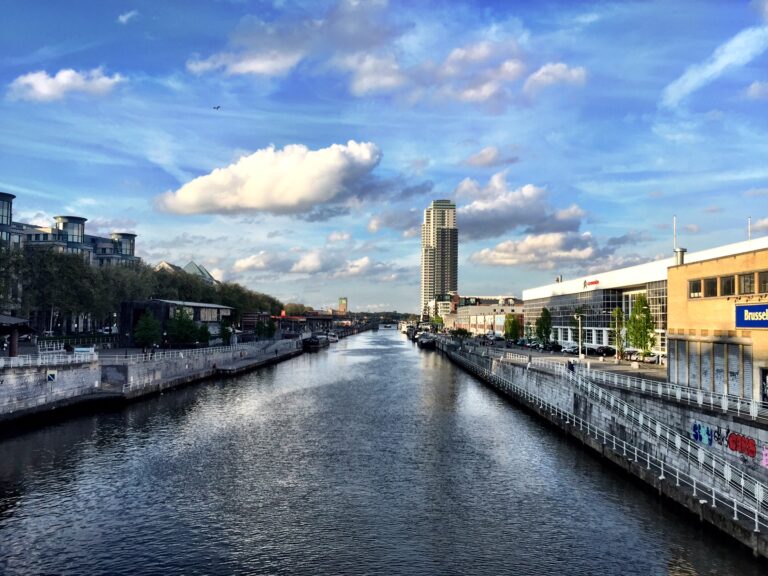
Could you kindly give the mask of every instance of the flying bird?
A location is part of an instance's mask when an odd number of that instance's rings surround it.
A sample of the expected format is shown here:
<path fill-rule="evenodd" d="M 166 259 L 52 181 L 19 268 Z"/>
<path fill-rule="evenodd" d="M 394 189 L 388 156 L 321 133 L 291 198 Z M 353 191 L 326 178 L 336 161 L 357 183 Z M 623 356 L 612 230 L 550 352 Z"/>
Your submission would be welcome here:
<path fill-rule="evenodd" d="M 213 109 L 218 110 L 222 107 L 219 105 L 216 106 L 214 106 Z"/>

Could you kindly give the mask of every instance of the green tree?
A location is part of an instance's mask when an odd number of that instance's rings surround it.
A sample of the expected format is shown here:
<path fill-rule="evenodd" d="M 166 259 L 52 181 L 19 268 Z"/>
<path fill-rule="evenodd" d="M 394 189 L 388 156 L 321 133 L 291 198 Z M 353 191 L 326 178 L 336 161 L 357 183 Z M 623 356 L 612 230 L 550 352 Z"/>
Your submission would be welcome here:
<path fill-rule="evenodd" d="M 442 317 L 437 315 L 430 318 L 430 323 L 434 325 L 442 326 L 444 322 Z"/>
<path fill-rule="evenodd" d="M 198 341 L 199 331 L 197 325 L 184 308 L 178 308 L 172 318 L 168 321 L 167 328 L 168 337 L 170 342 L 176 344 L 190 344 Z"/>
<path fill-rule="evenodd" d="M 619 358 L 623 357 L 625 347 L 624 344 L 624 335 L 626 320 L 621 308 L 617 307 L 611 311 L 611 324 L 610 333 Z"/>
<path fill-rule="evenodd" d="M 505 338 L 510 339 L 517 339 L 520 337 L 522 330 L 522 325 L 518 316 L 510 313 L 505 315 L 505 321 L 504 330 Z"/>
<path fill-rule="evenodd" d="M 470 336 L 470 332 L 467 330 L 463 328 L 458 328 L 451 331 L 451 336 L 458 338 L 467 338 Z"/>
<path fill-rule="evenodd" d="M 227 319 L 222 319 L 220 323 L 220 335 L 225 346 L 229 346 L 231 341 L 232 331 L 230 321 Z"/>
<path fill-rule="evenodd" d="M 549 344 L 552 328 L 552 319 L 551 314 L 547 307 L 543 307 L 541 313 L 535 324 L 535 329 L 536 337 L 541 344 L 545 345 Z"/>
<path fill-rule="evenodd" d="M 650 354 L 651 349 L 655 343 L 654 324 L 647 301 L 646 296 L 642 294 L 637 297 L 632 308 L 632 311 L 626 323 L 627 333 L 628 339 L 631 345 L 641 350 L 643 356 Z"/>
<path fill-rule="evenodd" d="M 201 324 L 198 329 L 198 341 L 207 345 L 211 338 L 211 334 L 209 328 L 206 324 Z"/>
<path fill-rule="evenodd" d="M 140 318 L 136 325 L 133 336 L 134 340 L 139 346 L 146 347 L 155 345 L 160 343 L 161 335 L 161 323 L 149 312 L 145 312 Z"/>

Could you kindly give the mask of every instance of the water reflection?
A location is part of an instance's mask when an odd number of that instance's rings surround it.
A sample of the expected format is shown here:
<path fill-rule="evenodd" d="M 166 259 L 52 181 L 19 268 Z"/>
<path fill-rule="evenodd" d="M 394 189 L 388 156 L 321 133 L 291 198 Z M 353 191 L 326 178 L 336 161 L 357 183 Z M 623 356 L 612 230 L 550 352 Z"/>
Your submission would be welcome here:
<path fill-rule="evenodd" d="M 0 573 L 219 574 L 501 574 L 764 574 L 765 565 L 752 559 L 749 552 L 700 526 L 548 427 L 431 352 L 420 351 L 392 330 L 344 339 L 330 349 L 236 378 L 203 383 L 101 414 L 76 418 L 0 440 Z"/>

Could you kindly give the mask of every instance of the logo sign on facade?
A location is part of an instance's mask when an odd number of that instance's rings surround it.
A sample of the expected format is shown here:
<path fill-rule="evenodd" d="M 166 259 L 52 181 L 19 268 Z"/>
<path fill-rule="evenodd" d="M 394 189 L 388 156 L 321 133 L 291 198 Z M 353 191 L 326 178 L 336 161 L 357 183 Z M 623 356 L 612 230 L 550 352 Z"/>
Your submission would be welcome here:
<path fill-rule="evenodd" d="M 599 285 L 599 280 L 584 280 L 583 286 L 583 290 L 584 289 L 595 287 Z"/>
<path fill-rule="evenodd" d="M 768 328 L 768 304 L 758 304 L 754 305 L 738 305 L 735 307 L 736 315 L 736 327 L 743 328 Z"/>
<path fill-rule="evenodd" d="M 52 383 L 52 382 L 56 382 L 57 376 L 57 371 L 53 370 L 49 370 L 48 372 L 47 370 L 47 382 Z"/>

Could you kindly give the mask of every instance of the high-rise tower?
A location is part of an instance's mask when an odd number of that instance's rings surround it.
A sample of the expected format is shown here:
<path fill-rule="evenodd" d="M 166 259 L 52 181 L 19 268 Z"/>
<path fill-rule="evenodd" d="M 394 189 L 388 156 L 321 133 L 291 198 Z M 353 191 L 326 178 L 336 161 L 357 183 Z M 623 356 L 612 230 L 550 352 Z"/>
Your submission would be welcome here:
<path fill-rule="evenodd" d="M 456 225 L 456 208 L 454 203 L 449 200 L 434 200 L 424 212 L 424 222 L 422 226 L 422 236 L 420 313 L 424 316 L 429 316 L 428 303 L 437 296 L 458 291 L 458 229 Z"/>

